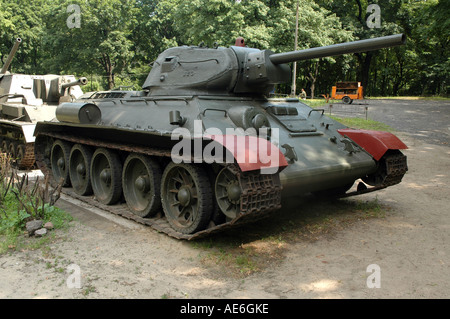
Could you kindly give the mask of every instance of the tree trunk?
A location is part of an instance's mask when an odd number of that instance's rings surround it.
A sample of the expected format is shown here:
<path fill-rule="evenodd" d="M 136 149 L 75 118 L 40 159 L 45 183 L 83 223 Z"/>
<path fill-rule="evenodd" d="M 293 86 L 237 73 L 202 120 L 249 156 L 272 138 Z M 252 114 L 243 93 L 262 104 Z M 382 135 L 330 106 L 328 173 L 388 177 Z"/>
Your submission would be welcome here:
<path fill-rule="evenodd" d="M 398 58 L 399 72 L 398 71 L 397 74 L 393 87 L 393 95 L 398 97 L 400 89 L 403 87 L 403 69 L 404 71 L 403 65 L 403 61 L 402 61 L 399 59 Z"/>
<path fill-rule="evenodd" d="M 319 67 L 320 59 L 314 65 L 314 70 L 313 70 L 307 73 L 309 74 L 307 77 L 311 83 L 310 89 L 311 93 L 311 99 L 314 99 L 315 83 L 317 79 Z"/>
<path fill-rule="evenodd" d="M 112 73 L 108 74 L 108 89 L 111 90 L 115 87 L 115 82 L 114 75 L 115 74 Z"/>
<path fill-rule="evenodd" d="M 114 69 L 114 65 L 107 54 L 103 54 L 101 60 L 100 58 L 100 63 L 104 69 L 107 76 L 107 82 L 108 90 L 112 90 L 115 86 Z"/>
<path fill-rule="evenodd" d="M 358 53 L 356 55 L 358 59 L 360 65 L 359 74 L 359 78 L 360 80 L 366 95 L 370 95 L 368 84 L 369 84 L 369 74 L 371 62 L 373 55 L 371 51 L 366 53 L 364 58 L 362 54 Z"/>

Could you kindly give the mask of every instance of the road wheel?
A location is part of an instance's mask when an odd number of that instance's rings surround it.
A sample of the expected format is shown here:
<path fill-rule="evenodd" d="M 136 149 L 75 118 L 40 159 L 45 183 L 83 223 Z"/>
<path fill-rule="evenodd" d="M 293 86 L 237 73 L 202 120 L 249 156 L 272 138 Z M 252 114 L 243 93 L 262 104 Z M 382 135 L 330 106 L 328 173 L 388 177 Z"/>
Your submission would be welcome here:
<path fill-rule="evenodd" d="M 222 169 L 217 176 L 215 184 L 215 194 L 217 203 L 222 213 L 230 219 L 234 219 L 239 215 L 240 209 L 240 200 L 242 191 L 240 185 L 237 175 L 238 170 L 233 166 L 229 166 Z"/>
<path fill-rule="evenodd" d="M 125 199 L 130 210 L 135 214 L 141 217 L 153 216 L 155 214 L 160 210 L 161 206 L 160 188 L 161 186 L 161 169 L 158 163 L 154 160 L 144 155 L 134 154 L 130 154 L 125 161 L 122 176 L 122 186 Z"/>
<path fill-rule="evenodd" d="M 4 139 L 1 144 L 1 149 L 3 153 L 8 153 L 9 148 L 9 144 L 8 140 Z"/>
<path fill-rule="evenodd" d="M 71 150 L 69 161 L 69 173 L 72 186 L 75 192 L 80 195 L 89 195 L 92 193 L 92 189 L 90 177 L 90 165 L 92 157 L 92 150 L 88 146 L 77 144 L 75 144 Z"/>
<path fill-rule="evenodd" d="M 207 175 L 205 171 L 199 166 L 184 163 L 176 164 L 172 162 L 166 168 L 162 177 L 161 198 L 162 206 L 168 221 L 174 230 L 186 234 L 190 234 L 204 229 L 207 225 L 211 217 L 211 212 L 213 208 L 212 188 Z"/>
<path fill-rule="evenodd" d="M 21 161 L 25 156 L 25 154 L 26 150 L 25 145 L 21 144 L 17 146 L 16 151 L 16 158 L 18 163 L 22 162 Z"/>
<path fill-rule="evenodd" d="M 69 159 L 71 147 L 69 143 L 61 140 L 56 140 L 53 144 L 51 151 L 50 159 L 51 163 L 51 167 L 54 180 L 58 183 L 62 182 L 62 186 L 66 187 L 70 186 L 69 165 Z"/>
<path fill-rule="evenodd" d="M 100 202 L 107 205 L 115 204 L 120 198 L 122 194 L 122 183 L 121 179 L 122 173 L 122 164 L 118 155 L 116 152 L 103 148 L 99 148 L 93 154 L 90 167 L 90 173 L 92 188 L 96 198 Z"/>
<path fill-rule="evenodd" d="M 17 144 L 14 142 L 10 142 L 8 145 L 8 152 L 11 156 L 13 162 L 15 163 L 17 158 Z"/>

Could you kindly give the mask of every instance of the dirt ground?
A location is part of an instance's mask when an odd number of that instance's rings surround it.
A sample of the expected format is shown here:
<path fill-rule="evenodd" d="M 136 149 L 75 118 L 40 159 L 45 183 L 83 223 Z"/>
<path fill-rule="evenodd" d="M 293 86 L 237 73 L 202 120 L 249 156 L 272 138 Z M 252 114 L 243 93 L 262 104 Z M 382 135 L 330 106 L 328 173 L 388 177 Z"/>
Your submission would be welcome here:
<path fill-rule="evenodd" d="M 408 157 L 409 170 L 400 184 L 380 191 L 353 198 L 345 201 L 378 201 L 386 213 L 373 218 L 355 218 L 348 224 L 332 224 L 342 216 L 332 215 L 336 202 L 318 203 L 309 199 L 292 199 L 274 218 L 281 218 L 295 211 L 301 212 L 303 208 L 311 213 L 330 219 L 328 232 L 319 232 L 316 237 L 282 238 L 283 232 L 278 230 L 278 224 L 265 221 L 264 230 L 255 234 L 258 225 L 199 242 L 191 242 L 176 240 L 123 218 L 94 214 L 82 205 L 61 200 L 59 205 L 72 211 L 76 219 L 68 230 L 55 231 L 55 238 L 48 246 L 34 250 L 10 253 L 0 256 L 0 298 L 185 298 L 189 299 L 200 298 L 261 298 L 265 299 L 354 298 L 370 299 L 387 298 L 450 298 L 450 186 L 448 182 L 450 173 L 450 146 L 430 144 L 407 133 L 396 134 L 410 147 L 404 152 Z M 226 242 L 227 238 L 239 239 L 243 243 L 235 248 L 251 249 L 254 254 L 260 252 L 267 262 L 259 260 L 258 269 L 247 273 L 237 272 L 226 261 L 231 246 L 214 246 L 214 241 Z M 379 288 L 371 286 L 368 282 L 379 283 Z M 79 273 L 80 287 L 76 287 L 76 279 Z"/>

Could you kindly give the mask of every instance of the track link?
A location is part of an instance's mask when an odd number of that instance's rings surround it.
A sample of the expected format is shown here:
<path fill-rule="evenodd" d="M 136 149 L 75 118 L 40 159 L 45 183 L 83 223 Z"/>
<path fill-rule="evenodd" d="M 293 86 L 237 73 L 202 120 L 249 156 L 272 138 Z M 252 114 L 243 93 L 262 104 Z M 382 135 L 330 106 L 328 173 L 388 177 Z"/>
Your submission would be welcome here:
<path fill-rule="evenodd" d="M 385 166 L 386 164 L 385 173 L 386 175 L 381 185 L 376 186 L 369 188 L 362 188 L 355 191 L 346 193 L 338 197 L 341 198 L 348 197 L 367 193 L 383 189 L 400 183 L 402 179 L 408 170 L 407 163 L 407 157 L 401 153 L 393 153 L 395 154 L 390 154 L 385 157 Z"/>

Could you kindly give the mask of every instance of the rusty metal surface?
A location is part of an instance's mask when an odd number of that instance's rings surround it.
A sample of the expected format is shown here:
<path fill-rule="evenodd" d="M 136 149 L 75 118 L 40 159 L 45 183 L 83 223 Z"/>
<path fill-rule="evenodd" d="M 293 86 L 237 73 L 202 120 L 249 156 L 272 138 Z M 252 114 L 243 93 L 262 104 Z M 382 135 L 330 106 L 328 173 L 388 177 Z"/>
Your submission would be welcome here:
<path fill-rule="evenodd" d="M 23 157 L 17 162 L 19 169 L 27 170 L 32 169 L 35 163 L 34 147 L 34 143 L 26 143 L 28 144 L 23 144 L 25 147 L 25 153 Z"/>

